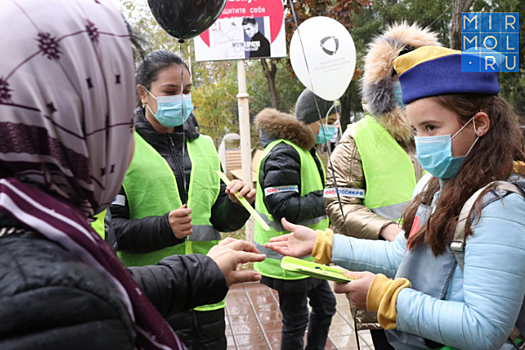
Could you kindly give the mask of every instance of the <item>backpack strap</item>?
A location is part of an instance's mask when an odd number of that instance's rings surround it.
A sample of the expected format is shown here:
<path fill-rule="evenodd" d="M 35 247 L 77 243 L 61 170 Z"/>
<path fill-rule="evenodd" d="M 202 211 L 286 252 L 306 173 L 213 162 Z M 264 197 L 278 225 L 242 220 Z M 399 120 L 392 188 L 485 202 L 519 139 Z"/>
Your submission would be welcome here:
<path fill-rule="evenodd" d="M 450 244 L 450 248 L 455 257 L 455 259 L 462 270 L 464 268 L 465 238 L 465 229 L 467 221 L 476 201 L 484 190 L 489 187 L 494 186 L 495 189 L 503 190 L 509 192 L 516 193 L 525 198 L 525 194 L 521 187 L 506 181 L 494 181 L 475 192 L 465 203 L 460 213 L 453 240 Z"/>

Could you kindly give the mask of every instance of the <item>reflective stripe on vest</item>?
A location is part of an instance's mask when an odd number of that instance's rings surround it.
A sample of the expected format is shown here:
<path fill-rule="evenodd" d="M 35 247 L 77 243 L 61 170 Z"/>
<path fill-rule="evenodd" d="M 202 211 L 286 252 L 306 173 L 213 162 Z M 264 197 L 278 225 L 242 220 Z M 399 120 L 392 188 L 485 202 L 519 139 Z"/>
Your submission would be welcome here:
<path fill-rule="evenodd" d="M 261 253 L 268 254 L 264 262 L 254 263 L 254 268 L 262 275 L 274 278 L 288 280 L 295 280 L 307 278 L 308 276 L 283 270 L 280 266 L 280 262 L 283 256 L 264 247 L 263 244 L 268 241 L 273 237 L 288 233 L 282 226 L 280 222 L 275 221 L 265 205 L 264 200 L 264 192 L 259 181 L 259 177 L 262 171 L 262 166 L 265 162 L 268 155 L 274 147 L 280 143 L 285 143 L 293 147 L 298 153 L 300 157 L 301 173 L 301 190 L 300 195 L 303 196 L 313 191 L 322 190 L 324 185 L 316 163 L 310 152 L 302 149 L 290 141 L 284 140 L 276 140 L 267 145 L 262 155 L 257 168 L 257 192 L 255 204 L 256 210 L 270 227 L 270 231 L 266 231 L 256 222 L 254 239 L 256 246 Z M 311 228 L 323 230 L 328 227 L 328 220 L 326 216 L 310 219 L 304 222 L 297 223 Z M 317 155 L 315 155 L 321 165 L 323 173 L 323 177 L 325 177 L 324 168 Z M 313 262 L 313 257 L 309 257 L 305 259 Z"/>
<path fill-rule="evenodd" d="M 262 213 L 258 212 L 259 214 L 266 223 L 277 232 L 286 232 L 286 233 L 290 232 L 285 229 L 284 228 L 280 222 L 273 221 L 273 219 L 271 219 L 271 215 L 269 215 Z M 302 222 L 301 221 L 301 225 L 308 226 L 310 227 L 319 223 L 322 221 L 327 219 L 327 215 L 323 215 L 316 218 L 309 219 Z"/>
<path fill-rule="evenodd" d="M 377 208 L 372 208 L 371 211 L 385 218 L 393 220 L 398 220 L 401 216 L 402 212 L 406 206 L 407 205 L 409 204 L 409 201 L 405 202 L 404 202 L 388 206 Z"/>
<path fill-rule="evenodd" d="M 156 263 L 166 256 L 177 254 L 181 255 L 194 253 L 205 254 L 220 240 L 220 233 L 214 229 L 210 221 L 212 207 L 216 201 L 220 191 L 220 180 L 215 171 L 220 169 L 220 162 L 212 140 L 207 136 L 201 135 L 196 139 L 186 142 L 188 154 L 192 165 L 188 194 L 188 207 L 192 209 L 192 233 L 186 241 L 178 245 L 158 250 L 150 253 L 137 254 L 121 251 L 117 254 L 126 266 L 142 266 Z M 163 157 L 135 131 L 135 139 L 136 143 L 134 156 L 124 178 L 123 187 L 126 193 L 130 212 L 130 219 L 135 219 L 151 216 L 159 216 L 167 213 L 182 206 L 175 177 L 169 165 Z M 201 311 L 212 310 L 224 307 L 224 302 L 217 304 L 195 308 Z"/>
<path fill-rule="evenodd" d="M 365 118 L 354 124 L 349 125 L 356 131 L 354 137 L 362 162 L 363 172 L 366 184 L 366 191 L 363 204 L 379 215 L 392 220 L 397 220 L 401 218 L 402 211 L 411 199 L 411 195 L 416 184 L 416 179 L 414 165 L 408 155 L 390 134 L 373 118 L 367 115 Z"/>

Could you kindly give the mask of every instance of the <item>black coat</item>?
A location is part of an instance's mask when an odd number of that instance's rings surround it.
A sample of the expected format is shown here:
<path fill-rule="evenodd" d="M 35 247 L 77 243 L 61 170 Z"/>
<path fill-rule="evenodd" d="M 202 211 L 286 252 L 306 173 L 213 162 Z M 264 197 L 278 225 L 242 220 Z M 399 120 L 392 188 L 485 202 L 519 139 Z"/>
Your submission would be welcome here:
<path fill-rule="evenodd" d="M 283 217 L 294 224 L 325 215 L 323 190 L 314 191 L 301 196 L 301 166 L 299 153 L 291 146 L 285 143 L 280 143 L 274 147 L 265 160 L 258 175 L 258 179 L 263 191 L 268 188 L 282 186 L 297 186 L 300 192 L 277 192 L 264 196 L 264 202 L 268 210 L 272 215 L 275 221 L 279 221 Z M 261 113 L 257 116 L 256 125 L 259 130 L 261 146 L 265 147 L 274 140 L 283 139 L 290 141 L 311 154 L 315 161 L 323 184 L 325 180 L 321 162 L 315 151 L 315 138 L 313 132 L 305 125 L 295 119 L 286 118 L 270 110 L 269 112 Z"/>
<path fill-rule="evenodd" d="M 33 350 L 53 349 L 104 350 L 135 349 L 134 341 L 135 337 L 128 315 L 118 296 L 98 271 L 80 261 L 72 254 L 56 243 L 48 240 L 40 234 L 29 231 L 0 236 L 0 349 Z M 132 276 L 162 315 L 166 316 L 201 305 L 218 302 L 224 298 L 228 289 L 224 276 L 212 258 L 200 255 L 170 256 L 153 266 L 129 268 Z M 16 221 L 0 213 L 0 227 L 22 227 Z"/>
<path fill-rule="evenodd" d="M 139 219 L 130 219 L 129 210 L 126 199 L 126 205 L 111 205 L 110 209 L 111 215 L 111 225 L 114 232 L 116 244 L 113 248 L 119 250 L 123 250 L 133 253 L 146 253 L 158 250 L 181 243 L 185 240 L 176 239 L 169 224 L 168 213 L 158 216 L 151 216 Z M 174 132 L 161 134 L 155 131 L 146 119 L 142 108 L 136 108 L 135 126 L 138 133 L 167 161 L 175 176 L 182 203 L 186 203 L 192 166 L 186 147 L 182 147 L 184 138 L 195 139 L 200 136 L 197 123 L 192 115 L 182 126 L 175 128 Z M 225 191 L 226 187 L 222 181 L 219 195 L 211 210 L 211 222 L 215 229 L 222 232 L 228 232 L 240 229 L 249 217 L 249 213 L 242 207 L 230 201 Z M 127 196 L 122 188 L 119 195 Z M 112 236 L 107 239 L 113 241 Z"/>

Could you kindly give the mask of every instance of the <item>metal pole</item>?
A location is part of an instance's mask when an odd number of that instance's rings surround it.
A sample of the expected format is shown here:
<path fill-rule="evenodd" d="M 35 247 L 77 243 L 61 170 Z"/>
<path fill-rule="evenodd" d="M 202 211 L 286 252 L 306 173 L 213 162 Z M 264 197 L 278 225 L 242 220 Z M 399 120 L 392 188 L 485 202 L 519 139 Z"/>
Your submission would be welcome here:
<path fill-rule="evenodd" d="M 251 162 L 252 164 L 251 149 L 250 120 L 249 111 L 249 94 L 247 93 L 246 82 L 245 64 L 244 60 L 237 60 L 237 67 L 239 92 L 237 96 L 238 100 L 238 104 L 240 132 L 240 140 L 241 156 L 243 181 L 251 185 L 252 183 L 252 175 Z M 250 217 L 245 226 L 246 240 L 253 243 L 254 239 L 254 221 L 253 217 Z"/>

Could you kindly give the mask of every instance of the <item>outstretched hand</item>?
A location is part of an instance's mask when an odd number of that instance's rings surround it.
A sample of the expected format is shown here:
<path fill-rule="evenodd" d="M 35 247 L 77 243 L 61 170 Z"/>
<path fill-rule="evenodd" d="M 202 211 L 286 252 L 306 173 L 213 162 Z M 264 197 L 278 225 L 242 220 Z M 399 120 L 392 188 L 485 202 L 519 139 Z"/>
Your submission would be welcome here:
<path fill-rule="evenodd" d="M 250 262 L 259 262 L 264 260 L 266 256 L 262 254 L 260 254 L 253 244 L 243 240 L 238 240 L 231 238 L 226 238 L 221 242 L 210 250 L 207 255 L 215 261 L 225 277 L 228 286 L 238 283 L 251 282 L 255 282 L 260 280 L 261 276 L 258 272 L 251 270 L 245 270 L 237 271 L 238 264 Z"/>
<path fill-rule="evenodd" d="M 265 243 L 263 247 L 269 248 L 283 255 L 295 257 L 303 257 L 311 254 L 318 234 L 313 230 L 305 226 L 292 224 L 283 217 L 281 221 L 284 228 L 292 233 L 272 238 L 271 238 L 269 243 Z"/>

